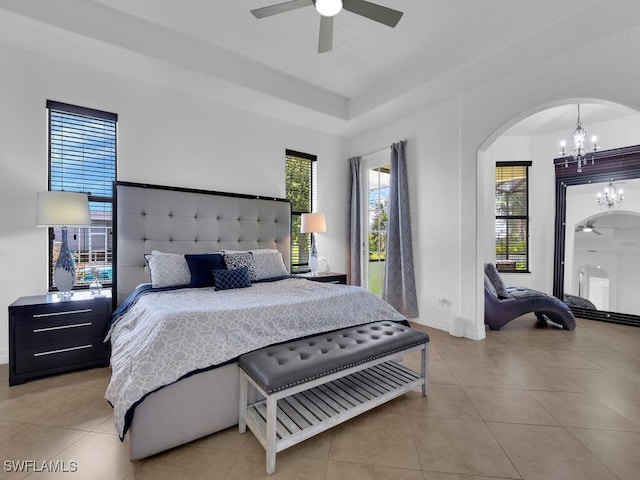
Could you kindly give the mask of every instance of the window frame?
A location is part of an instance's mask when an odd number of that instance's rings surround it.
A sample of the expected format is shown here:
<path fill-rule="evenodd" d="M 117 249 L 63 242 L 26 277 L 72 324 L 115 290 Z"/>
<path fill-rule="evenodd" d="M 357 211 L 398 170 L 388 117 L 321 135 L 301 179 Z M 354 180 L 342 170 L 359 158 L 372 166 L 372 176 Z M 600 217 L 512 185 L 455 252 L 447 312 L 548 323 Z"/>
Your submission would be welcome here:
<path fill-rule="evenodd" d="M 58 142 L 53 140 L 52 115 L 56 114 L 80 116 L 113 123 L 113 165 L 109 164 L 109 169 L 113 168 L 113 177 L 110 181 L 111 185 L 117 178 L 117 127 L 118 115 L 114 113 L 51 100 L 46 100 L 47 128 L 47 156 L 48 190 L 52 192 L 54 167 L 57 162 L 54 157 L 54 147 Z M 114 202 L 112 190 L 110 196 L 95 195 L 90 192 L 81 192 L 88 194 L 89 205 L 96 204 L 104 204 L 104 211 L 111 210 L 110 227 L 103 225 L 91 225 L 100 228 L 105 228 L 105 235 L 111 235 L 108 231 L 113 229 L 113 208 Z M 53 276 L 54 264 L 53 266 L 55 232 L 54 228 L 50 227 L 48 238 L 48 291 L 56 291 Z M 111 266 L 111 279 L 100 278 L 102 286 L 111 286 L 113 278 L 113 245 L 109 248 L 109 239 L 105 236 L 105 266 Z M 72 290 L 83 290 L 89 288 L 89 284 L 75 283 Z M 80 227 L 76 229 L 77 234 L 85 229 L 87 237 L 91 236 L 91 227 Z M 104 159 L 112 155 L 103 155 Z M 106 215 L 103 220 L 109 220 Z M 75 234 L 69 231 L 70 236 Z M 81 190 L 68 190 L 72 192 Z M 62 159 L 60 163 L 65 163 Z"/>
<path fill-rule="evenodd" d="M 496 240 L 495 251 L 496 265 L 501 273 L 531 273 L 531 259 L 530 252 L 531 248 L 530 241 L 531 230 L 530 227 L 531 173 L 532 161 L 500 161 L 496 163 L 496 171 L 494 177 L 495 199 L 497 203 L 497 194 L 498 176 L 499 168 L 525 167 L 525 186 L 526 210 L 524 214 L 514 215 L 498 215 L 497 208 L 495 208 L 495 238 L 498 239 L 498 227 L 499 221 L 504 221 L 506 227 L 505 242 L 505 253 L 500 255 L 506 257 L 498 260 L 498 243 Z M 526 233 L 524 236 L 525 246 L 525 250 L 524 255 L 526 264 L 524 268 L 517 268 L 517 262 L 515 268 L 510 268 L 508 263 L 499 264 L 500 260 L 510 260 L 510 255 L 521 257 L 523 253 L 512 253 L 509 242 L 509 227 L 510 221 L 524 221 Z"/>
<path fill-rule="evenodd" d="M 309 270 L 308 256 L 305 262 L 300 260 L 300 256 L 298 253 L 298 262 L 295 261 L 294 252 L 294 246 L 296 237 L 299 244 L 301 238 L 304 238 L 304 244 L 308 253 L 311 248 L 311 234 L 302 234 L 293 227 L 296 225 L 295 217 L 299 217 L 300 221 L 296 224 L 300 223 L 302 214 L 315 212 L 317 207 L 317 156 L 312 154 L 286 149 L 285 152 L 285 198 L 292 200 L 291 207 L 291 271 L 301 273 Z M 287 161 L 289 157 L 295 158 L 309 162 L 309 200 L 310 210 L 296 210 L 295 202 L 291 199 L 287 181 L 288 171 Z"/>

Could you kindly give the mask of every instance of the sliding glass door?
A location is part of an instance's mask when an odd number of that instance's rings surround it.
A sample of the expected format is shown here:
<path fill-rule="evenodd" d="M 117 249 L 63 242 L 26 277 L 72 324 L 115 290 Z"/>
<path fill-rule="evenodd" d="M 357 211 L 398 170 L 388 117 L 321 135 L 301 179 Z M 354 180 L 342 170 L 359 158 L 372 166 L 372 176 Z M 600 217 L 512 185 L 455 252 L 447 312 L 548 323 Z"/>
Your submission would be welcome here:
<path fill-rule="evenodd" d="M 383 290 L 387 239 L 387 225 L 388 213 L 390 165 L 386 164 L 372 166 L 374 162 L 367 162 L 366 169 L 367 188 L 365 190 L 368 199 L 364 204 L 367 211 L 365 217 L 367 219 L 365 237 L 365 252 L 366 258 L 364 276 L 365 287 L 374 294 L 381 295 Z"/>

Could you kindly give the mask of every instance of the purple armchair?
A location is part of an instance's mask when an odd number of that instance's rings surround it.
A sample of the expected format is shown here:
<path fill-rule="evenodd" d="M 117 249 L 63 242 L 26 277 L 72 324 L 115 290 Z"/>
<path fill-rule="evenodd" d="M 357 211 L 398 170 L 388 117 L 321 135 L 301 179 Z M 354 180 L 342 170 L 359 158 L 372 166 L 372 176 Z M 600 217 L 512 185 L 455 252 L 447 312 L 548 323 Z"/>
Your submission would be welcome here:
<path fill-rule="evenodd" d="M 494 264 L 486 263 L 485 267 L 484 296 L 485 300 L 485 324 L 492 330 L 498 330 L 512 320 L 524 314 L 532 312 L 536 315 L 539 323 L 546 325 L 548 320 L 563 327 L 564 330 L 575 330 L 576 324 L 575 317 L 567 305 L 557 298 L 536 290 L 522 287 L 506 287 Z"/>

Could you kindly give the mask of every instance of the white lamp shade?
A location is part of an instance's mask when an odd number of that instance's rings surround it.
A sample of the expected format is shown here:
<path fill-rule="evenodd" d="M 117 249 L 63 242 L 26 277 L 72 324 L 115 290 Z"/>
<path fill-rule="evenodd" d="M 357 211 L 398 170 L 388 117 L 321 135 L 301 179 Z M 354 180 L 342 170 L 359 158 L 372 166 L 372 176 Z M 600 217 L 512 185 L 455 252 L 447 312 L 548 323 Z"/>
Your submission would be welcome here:
<path fill-rule="evenodd" d="M 306 213 L 301 215 L 301 233 L 321 233 L 327 231 L 325 217 L 324 213 Z"/>
<path fill-rule="evenodd" d="M 38 192 L 37 199 L 36 226 L 43 227 L 67 226 L 71 225 L 80 226 L 89 226 L 91 222 L 89 210 L 88 198 L 87 194 L 83 193 L 56 191 L 46 191 L 44 192 Z"/>

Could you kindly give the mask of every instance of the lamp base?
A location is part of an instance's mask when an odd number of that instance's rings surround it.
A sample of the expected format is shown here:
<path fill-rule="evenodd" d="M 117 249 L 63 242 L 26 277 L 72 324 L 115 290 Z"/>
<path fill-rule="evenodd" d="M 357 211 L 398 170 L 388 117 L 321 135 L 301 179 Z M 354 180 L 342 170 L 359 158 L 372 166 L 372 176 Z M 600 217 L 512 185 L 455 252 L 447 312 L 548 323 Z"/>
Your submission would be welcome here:
<path fill-rule="evenodd" d="M 309 260 L 309 264 L 310 272 L 311 276 L 317 276 L 318 272 L 318 260 L 317 256 L 310 255 Z"/>
<path fill-rule="evenodd" d="M 312 232 L 311 245 L 311 250 L 308 261 L 309 266 L 312 276 L 317 276 L 318 272 L 318 254 L 316 246 L 315 237 Z"/>
<path fill-rule="evenodd" d="M 66 227 L 62 227 L 62 242 L 61 247 L 54 271 L 53 278 L 55 286 L 59 291 L 58 295 L 62 298 L 68 298 L 72 296 L 71 291 L 75 282 L 75 268 L 73 258 L 68 247 L 67 236 L 67 231 Z"/>

